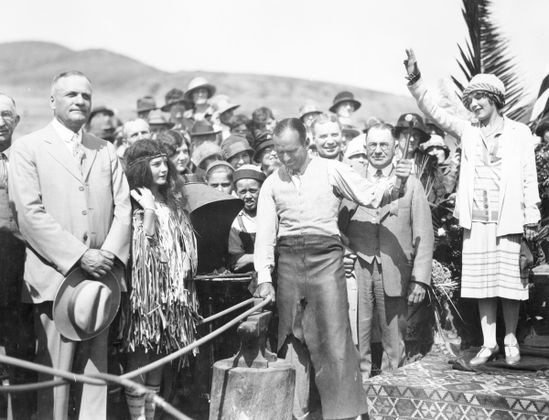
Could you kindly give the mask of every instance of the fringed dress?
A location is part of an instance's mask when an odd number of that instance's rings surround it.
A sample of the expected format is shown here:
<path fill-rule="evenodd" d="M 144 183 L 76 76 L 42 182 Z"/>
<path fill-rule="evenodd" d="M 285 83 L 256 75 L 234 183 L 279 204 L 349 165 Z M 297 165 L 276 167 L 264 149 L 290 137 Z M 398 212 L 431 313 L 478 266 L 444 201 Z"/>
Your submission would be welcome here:
<path fill-rule="evenodd" d="M 143 210 L 135 210 L 133 214 L 132 254 L 129 298 L 123 311 L 123 350 L 132 352 L 138 348 L 159 354 L 171 353 L 193 342 L 195 338 L 195 328 L 198 317 L 198 303 L 193 278 L 196 273 L 197 265 L 196 240 L 189 220 L 183 212 L 174 212 L 165 204 L 157 203 L 155 211 L 156 215 L 156 234 L 151 237 L 145 234 L 143 226 Z"/>
<path fill-rule="evenodd" d="M 498 237 L 496 231 L 499 214 L 500 184 L 502 167 L 501 148 L 498 134 L 487 138 L 479 137 L 476 149 L 475 164 L 474 190 L 471 229 L 464 232 L 463 250 L 461 296 L 480 299 L 498 297 L 517 300 L 528 300 L 527 279 L 521 279 L 520 256 L 521 234 L 511 234 Z"/>

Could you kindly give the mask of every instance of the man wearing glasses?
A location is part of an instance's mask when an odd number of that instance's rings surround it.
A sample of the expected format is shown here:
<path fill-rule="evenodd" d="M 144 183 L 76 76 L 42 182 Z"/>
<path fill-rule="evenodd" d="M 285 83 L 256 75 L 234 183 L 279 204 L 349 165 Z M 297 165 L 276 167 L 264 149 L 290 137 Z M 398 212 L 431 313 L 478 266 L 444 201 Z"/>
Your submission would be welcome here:
<path fill-rule="evenodd" d="M 340 215 L 340 226 L 348 237 L 351 250 L 357 254 L 345 258 L 346 270 L 351 270 L 354 264 L 358 287 L 358 339 L 361 369 L 363 381 L 371 376 L 372 359 L 370 346 L 375 318 L 379 323 L 383 353 L 381 369 L 385 371 L 395 369 L 402 365 L 405 358 L 405 340 L 407 305 L 417 304 L 425 298 L 426 291 L 422 284 L 430 284 L 434 237 L 429 206 L 423 187 L 418 179 L 413 176 L 407 179 L 404 196 L 377 209 L 360 206 L 344 199 Z M 398 144 L 396 140 L 394 126 L 380 122 L 369 129 L 366 139 L 366 150 L 368 162 L 366 166 L 357 165 L 355 169 L 372 182 L 385 182 L 395 177 L 394 157 Z"/>

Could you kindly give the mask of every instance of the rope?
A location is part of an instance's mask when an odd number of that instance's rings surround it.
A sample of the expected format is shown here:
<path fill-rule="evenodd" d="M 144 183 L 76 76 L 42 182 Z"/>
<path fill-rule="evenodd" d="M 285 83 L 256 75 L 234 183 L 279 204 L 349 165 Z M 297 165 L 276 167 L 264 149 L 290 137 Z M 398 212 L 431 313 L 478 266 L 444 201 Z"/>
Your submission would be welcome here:
<path fill-rule="evenodd" d="M 92 375 L 83 375 L 61 370 L 8 356 L 0 355 L 0 363 L 12 365 L 62 378 L 53 380 L 36 383 L 4 386 L 0 386 L 0 393 L 6 393 L 32 391 L 45 388 L 65 385 L 79 382 L 99 386 L 103 386 L 111 382 L 134 390 L 141 393 L 152 394 L 156 404 L 167 413 L 179 420 L 190 420 L 190 418 L 181 413 L 159 396 L 153 393 L 147 388 L 135 382 L 130 379 L 155 369 L 173 360 L 178 358 L 218 336 L 245 318 L 263 308 L 272 301 L 269 296 L 252 308 L 238 316 L 221 327 L 191 344 L 146 366 L 120 376 L 103 373 Z M 201 321 L 202 324 L 212 321 L 228 313 L 254 302 L 256 300 L 251 298 Z"/>
<path fill-rule="evenodd" d="M 198 323 L 198 325 L 202 325 L 208 323 L 225 315 L 242 307 L 246 306 L 251 303 L 255 303 L 253 302 L 257 299 L 256 298 L 251 298 L 247 300 L 239 303 L 233 306 L 215 314 L 209 317 L 201 319 Z"/>

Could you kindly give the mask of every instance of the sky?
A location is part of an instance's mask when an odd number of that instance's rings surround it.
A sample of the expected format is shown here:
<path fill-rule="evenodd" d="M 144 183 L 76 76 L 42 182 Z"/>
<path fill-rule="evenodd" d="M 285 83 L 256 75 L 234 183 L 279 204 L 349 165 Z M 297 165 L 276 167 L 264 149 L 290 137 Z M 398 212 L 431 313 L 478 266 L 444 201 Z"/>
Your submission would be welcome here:
<path fill-rule="evenodd" d="M 2 5 L 4 18 L 0 27 L 0 42 L 23 40 L 38 40 L 55 42 L 74 49 L 103 48 L 127 55 L 166 71 L 192 70 L 271 74 L 342 83 L 406 95 L 403 67 L 404 48 L 413 47 L 425 79 L 435 82 L 460 73 L 455 60 L 458 55 L 457 43 L 463 43 L 467 37 L 461 11 L 461 0 L 167 0 L 96 0 L 87 2 L 75 0 L 17 0 Z M 547 23 L 549 0 L 494 0 L 493 5 L 494 21 L 501 26 L 502 32 L 509 40 L 510 51 L 517 59 L 518 69 L 530 99 L 535 97 L 542 79 L 549 71 L 549 28 Z"/>

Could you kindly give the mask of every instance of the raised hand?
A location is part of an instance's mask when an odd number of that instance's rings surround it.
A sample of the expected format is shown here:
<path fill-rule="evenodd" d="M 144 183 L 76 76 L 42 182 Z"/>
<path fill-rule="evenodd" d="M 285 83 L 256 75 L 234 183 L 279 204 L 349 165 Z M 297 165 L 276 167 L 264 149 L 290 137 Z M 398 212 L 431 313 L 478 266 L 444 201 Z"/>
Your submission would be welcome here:
<path fill-rule="evenodd" d="M 410 48 L 405 50 L 407 55 L 407 59 L 403 61 L 405 62 L 404 63 L 408 76 L 411 77 L 418 74 L 419 73 L 419 69 L 417 63 L 417 62 L 414 51 Z"/>
<path fill-rule="evenodd" d="M 147 208 L 154 209 L 155 207 L 155 201 L 154 197 L 152 193 L 148 188 L 143 187 L 141 188 L 134 189 L 130 191 L 131 195 L 143 209 Z"/>

